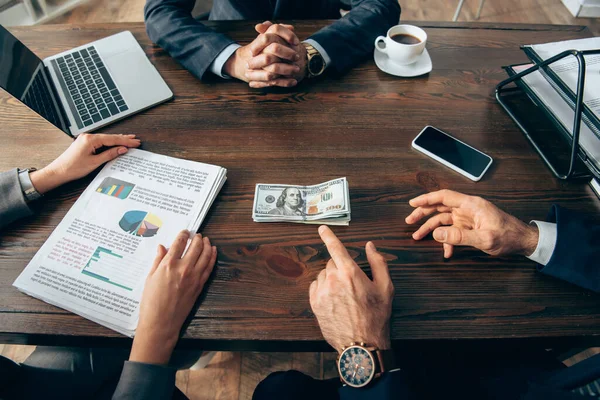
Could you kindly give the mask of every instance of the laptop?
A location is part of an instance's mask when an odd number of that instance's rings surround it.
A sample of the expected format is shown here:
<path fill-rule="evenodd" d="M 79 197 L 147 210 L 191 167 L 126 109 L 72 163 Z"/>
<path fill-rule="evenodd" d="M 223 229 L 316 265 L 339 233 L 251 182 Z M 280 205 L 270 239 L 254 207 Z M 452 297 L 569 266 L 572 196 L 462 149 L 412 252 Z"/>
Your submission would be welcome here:
<path fill-rule="evenodd" d="M 76 138 L 80 133 L 91 131 L 173 98 L 173 94 L 155 68 L 150 62 L 131 32 L 125 31 L 97 41 L 81 46 L 41 60 L 21 42 L 0 25 L 0 87 L 69 135 Z"/>

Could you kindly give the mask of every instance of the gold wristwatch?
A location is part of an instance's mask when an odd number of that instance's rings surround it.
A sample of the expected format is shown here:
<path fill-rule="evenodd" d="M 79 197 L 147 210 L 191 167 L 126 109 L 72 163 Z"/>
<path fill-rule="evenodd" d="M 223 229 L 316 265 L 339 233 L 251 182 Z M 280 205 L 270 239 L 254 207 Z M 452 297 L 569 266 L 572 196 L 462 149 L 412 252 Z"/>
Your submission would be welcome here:
<path fill-rule="evenodd" d="M 380 350 L 374 347 L 370 347 L 363 343 L 358 343 L 352 342 L 349 347 L 344 347 L 337 360 L 338 369 L 341 381 L 346 384 L 352 387 L 358 388 L 366 386 L 376 378 L 380 377 L 383 373 L 391 370 L 395 368 L 395 360 L 393 350 Z"/>
<path fill-rule="evenodd" d="M 324 72 L 326 66 L 323 57 L 315 47 L 310 44 L 303 42 L 303 44 L 307 51 L 307 78 L 313 78 L 319 76 Z"/>

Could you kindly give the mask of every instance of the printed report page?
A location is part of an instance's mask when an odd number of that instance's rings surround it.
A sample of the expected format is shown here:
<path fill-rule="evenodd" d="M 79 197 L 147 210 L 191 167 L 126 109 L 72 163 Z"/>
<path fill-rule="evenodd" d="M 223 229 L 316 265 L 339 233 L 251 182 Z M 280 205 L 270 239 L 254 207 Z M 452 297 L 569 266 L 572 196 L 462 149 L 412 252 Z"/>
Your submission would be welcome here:
<path fill-rule="evenodd" d="M 210 165 L 172 158 L 134 149 L 106 165 L 84 192 L 49 238 L 14 283 L 22 291 L 122 332 L 133 332 L 137 326 L 138 308 L 146 276 L 152 265 L 159 244 L 169 247 L 176 236 L 182 229 L 190 229 L 195 222 L 222 168 Z"/>

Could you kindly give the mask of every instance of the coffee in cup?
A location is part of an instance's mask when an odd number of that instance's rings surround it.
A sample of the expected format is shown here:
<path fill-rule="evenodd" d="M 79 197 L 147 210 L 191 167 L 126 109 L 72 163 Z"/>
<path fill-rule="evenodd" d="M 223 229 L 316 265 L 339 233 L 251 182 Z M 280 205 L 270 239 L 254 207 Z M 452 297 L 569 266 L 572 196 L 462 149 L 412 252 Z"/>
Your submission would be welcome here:
<path fill-rule="evenodd" d="M 386 37 L 380 36 L 375 40 L 375 45 L 376 49 L 386 54 L 394 62 L 400 65 L 408 65 L 417 61 L 418 57 L 422 54 L 426 44 L 427 38 L 426 32 L 420 28 L 410 25 L 396 25 L 388 30 Z"/>

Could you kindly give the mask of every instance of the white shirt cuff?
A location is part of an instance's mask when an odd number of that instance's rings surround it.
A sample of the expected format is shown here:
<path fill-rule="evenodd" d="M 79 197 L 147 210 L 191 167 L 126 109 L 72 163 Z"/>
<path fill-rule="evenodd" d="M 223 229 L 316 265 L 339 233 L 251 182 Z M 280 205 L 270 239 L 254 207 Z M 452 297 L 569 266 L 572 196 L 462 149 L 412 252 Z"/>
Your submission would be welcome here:
<path fill-rule="evenodd" d="M 537 225 L 539 233 L 539 238 L 537 246 L 534 252 L 529 256 L 527 258 L 542 265 L 547 265 L 551 258 L 556 245 L 557 235 L 557 226 L 555 223 L 551 223 L 533 220 L 529 223 L 534 223 Z"/>
<path fill-rule="evenodd" d="M 326 68 L 330 65 L 331 61 L 331 60 L 327 53 L 324 49 L 319 43 L 312 39 L 308 39 L 303 42 L 311 45 L 320 53 L 323 58 L 325 64 L 325 68 Z"/>
<path fill-rule="evenodd" d="M 209 68 L 212 73 L 222 78 L 227 79 L 231 79 L 231 77 L 223 73 L 223 69 L 224 65 L 231 56 L 237 49 L 241 47 L 241 45 L 234 43 L 232 43 L 221 52 L 215 59 L 211 64 Z"/>

